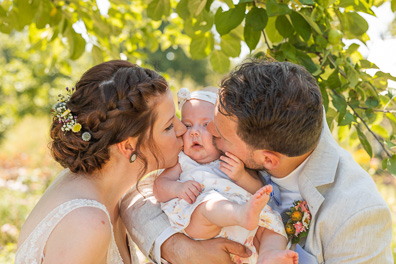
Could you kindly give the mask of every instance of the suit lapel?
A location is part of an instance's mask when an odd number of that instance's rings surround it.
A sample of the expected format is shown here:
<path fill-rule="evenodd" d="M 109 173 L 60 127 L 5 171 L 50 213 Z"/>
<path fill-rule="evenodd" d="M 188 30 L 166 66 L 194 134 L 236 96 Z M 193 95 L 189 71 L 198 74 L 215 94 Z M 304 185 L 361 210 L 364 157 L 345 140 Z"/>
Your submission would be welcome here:
<path fill-rule="evenodd" d="M 306 200 L 312 215 L 312 219 L 315 219 L 315 216 L 324 200 L 323 196 L 316 187 L 332 183 L 334 180 L 339 161 L 338 145 L 332 136 L 326 122 L 325 122 L 320 140 L 318 145 L 312 153 L 308 161 L 299 177 L 298 183 L 300 192 L 304 200 Z"/>

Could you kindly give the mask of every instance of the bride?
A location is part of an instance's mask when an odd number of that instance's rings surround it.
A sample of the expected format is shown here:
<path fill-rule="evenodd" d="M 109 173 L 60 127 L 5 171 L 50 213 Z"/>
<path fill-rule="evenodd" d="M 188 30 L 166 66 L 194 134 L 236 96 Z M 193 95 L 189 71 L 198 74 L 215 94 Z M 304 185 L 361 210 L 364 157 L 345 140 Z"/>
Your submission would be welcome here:
<path fill-rule="evenodd" d="M 137 66 L 125 61 L 110 61 L 95 66 L 87 71 L 73 89 L 65 96 L 60 96 L 54 110 L 54 117 L 50 132 L 51 138 L 50 149 L 55 160 L 65 168 L 46 191 L 28 217 L 21 230 L 15 264 L 29 263 L 134 263 L 134 247 L 127 248 L 132 243 L 120 218 L 118 204 L 123 194 L 140 180 L 142 176 L 156 169 L 172 167 L 177 163 L 177 158 L 182 146 L 181 135 L 185 132 L 185 128 L 177 118 L 172 97 L 165 79 L 154 71 Z"/>

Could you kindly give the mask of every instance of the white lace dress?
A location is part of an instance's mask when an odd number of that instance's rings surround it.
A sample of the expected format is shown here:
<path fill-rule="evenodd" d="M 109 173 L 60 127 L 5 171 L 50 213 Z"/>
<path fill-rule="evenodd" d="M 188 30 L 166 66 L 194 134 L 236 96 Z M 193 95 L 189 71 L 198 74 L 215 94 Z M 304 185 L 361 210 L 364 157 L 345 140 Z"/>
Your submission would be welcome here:
<path fill-rule="evenodd" d="M 110 220 L 110 216 L 105 206 L 97 201 L 85 199 L 74 199 L 61 204 L 52 210 L 34 229 L 18 249 L 16 253 L 15 264 L 38 264 L 42 263 L 44 256 L 44 248 L 51 233 L 56 226 L 67 214 L 76 209 L 83 207 L 92 207 L 100 209 L 104 211 Z M 115 241 L 112 224 L 110 222 L 112 237 L 108 250 L 106 263 L 110 264 L 124 264 Z M 133 243 L 129 236 L 128 237 L 130 246 L 131 258 L 132 263 L 138 263 Z"/>

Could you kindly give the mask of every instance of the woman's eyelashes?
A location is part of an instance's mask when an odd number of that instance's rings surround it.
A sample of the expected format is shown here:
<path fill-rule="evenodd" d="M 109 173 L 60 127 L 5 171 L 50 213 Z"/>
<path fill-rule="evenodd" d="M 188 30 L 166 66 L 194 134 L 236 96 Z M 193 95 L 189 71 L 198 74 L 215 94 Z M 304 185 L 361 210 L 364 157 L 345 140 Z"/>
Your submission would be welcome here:
<path fill-rule="evenodd" d="M 174 124 L 172 123 L 165 129 L 167 131 L 171 130 L 174 126 Z"/>

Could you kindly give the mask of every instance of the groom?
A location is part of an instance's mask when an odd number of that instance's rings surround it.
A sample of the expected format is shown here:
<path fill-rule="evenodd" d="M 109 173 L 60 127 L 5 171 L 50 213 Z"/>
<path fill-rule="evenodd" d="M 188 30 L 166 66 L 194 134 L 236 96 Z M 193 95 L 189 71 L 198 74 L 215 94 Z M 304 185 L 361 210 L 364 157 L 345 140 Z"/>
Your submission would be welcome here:
<path fill-rule="evenodd" d="M 353 160 L 350 154 L 339 146 L 333 138 L 325 121 L 320 90 L 314 78 L 302 67 L 286 62 L 258 62 L 252 61 L 241 65 L 222 81 L 213 123 L 209 123 L 208 130 L 214 135 L 216 145 L 221 151 L 233 153 L 241 159 L 248 168 L 259 170 L 266 181 L 274 186 L 274 191 L 270 204 L 273 209 L 282 213 L 289 210 L 295 200 L 306 200 L 312 216 L 308 236 L 292 247 L 299 253 L 299 263 L 393 263 L 391 250 L 392 226 L 389 209 L 377 190 L 372 178 Z M 206 241 L 193 241 L 181 234 L 173 234 L 152 197 L 148 198 L 151 189 L 146 188 L 146 202 L 141 198 L 128 194 L 121 204 L 121 214 L 129 232 L 142 251 L 159 262 L 161 256 L 173 263 L 231 263 L 228 257 L 228 252 L 244 256 L 248 254 L 243 247 L 224 239 L 214 239 Z M 133 211 L 135 215 L 129 215 Z"/>

